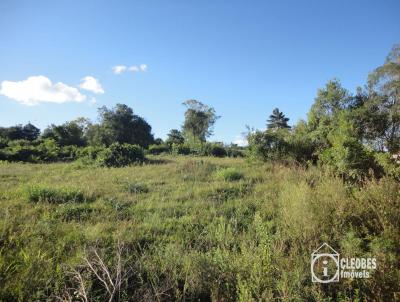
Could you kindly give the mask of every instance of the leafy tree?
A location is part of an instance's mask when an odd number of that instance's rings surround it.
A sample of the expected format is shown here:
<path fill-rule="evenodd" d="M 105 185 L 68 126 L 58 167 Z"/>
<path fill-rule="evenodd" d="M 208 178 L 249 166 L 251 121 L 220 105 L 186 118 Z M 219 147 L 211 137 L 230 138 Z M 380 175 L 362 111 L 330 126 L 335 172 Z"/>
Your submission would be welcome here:
<path fill-rule="evenodd" d="M 29 121 L 29 123 L 23 126 L 22 129 L 23 139 L 25 139 L 31 141 L 35 140 L 39 137 L 40 133 L 40 129 L 36 127 L 32 124 Z"/>
<path fill-rule="evenodd" d="M 330 147 L 329 141 L 327 139 L 328 134 L 335 128 L 335 119 L 339 112 L 350 108 L 353 104 L 354 99 L 346 89 L 342 87 L 340 82 L 335 79 L 334 80 L 328 81 L 326 85 L 323 89 L 319 89 L 315 101 L 308 114 L 308 121 L 307 123 L 311 138 L 319 150 L 320 151 L 326 148 Z"/>
<path fill-rule="evenodd" d="M 168 136 L 166 142 L 168 145 L 177 144 L 183 144 L 185 139 L 181 131 L 180 131 L 176 129 L 172 129 L 167 135 Z"/>
<path fill-rule="evenodd" d="M 32 141 L 37 139 L 39 137 L 40 133 L 40 129 L 36 127 L 33 124 L 29 123 L 23 126 L 20 124 L 15 126 L 7 127 L 1 127 L 0 130 L 0 137 L 2 137 L 9 140 L 20 140 L 20 139 Z"/>
<path fill-rule="evenodd" d="M 247 138 L 248 140 L 248 151 L 250 156 L 257 159 L 266 160 L 284 160 L 290 158 L 290 145 L 288 142 L 288 137 L 291 133 L 286 129 L 278 129 L 280 128 L 274 130 L 270 129 L 263 131 L 256 131 L 249 134 Z"/>
<path fill-rule="evenodd" d="M 336 172 L 342 176 L 347 180 L 352 180 L 354 181 L 364 179 L 368 174 L 369 170 L 373 171 L 377 171 L 378 168 L 371 152 L 364 147 L 357 136 L 356 131 L 349 112 L 344 111 L 338 116 L 335 129 L 329 133 L 328 137 L 331 147 L 325 149 L 320 155 L 321 162 L 331 167 Z"/>
<path fill-rule="evenodd" d="M 381 134 L 380 138 L 384 140 L 385 148 L 392 153 L 400 151 L 400 44 L 394 46 L 392 50 L 387 57 L 385 63 L 376 69 L 370 74 L 368 84 L 370 89 L 376 91 L 379 96 L 377 104 L 377 113 L 386 116 L 386 124 L 385 130 Z"/>
<path fill-rule="evenodd" d="M 158 138 L 154 139 L 154 144 L 156 145 L 160 145 L 164 144 L 164 142 L 161 138 Z"/>
<path fill-rule="evenodd" d="M 214 109 L 196 100 L 189 100 L 182 103 L 187 109 L 185 113 L 185 120 L 182 129 L 183 129 L 183 133 L 186 139 L 191 140 L 203 142 L 206 141 L 206 138 L 212 135 L 213 130 L 213 126 L 218 118 Z"/>
<path fill-rule="evenodd" d="M 45 138 L 49 138 L 53 139 L 61 146 L 73 145 L 80 146 L 84 146 L 86 143 L 85 134 L 87 130 L 88 124 L 88 120 L 81 118 L 73 121 L 67 122 L 61 125 L 55 125 L 53 124 L 44 130 L 42 137 Z"/>
<path fill-rule="evenodd" d="M 289 120 L 289 118 L 285 117 L 285 115 L 277 108 L 275 108 L 267 121 L 267 127 L 268 129 L 285 128 L 289 128 L 291 127 L 287 124 Z"/>
<path fill-rule="evenodd" d="M 99 108 L 100 124 L 91 127 L 89 131 L 90 141 L 95 144 L 99 144 L 110 145 L 115 142 L 122 143 L 137 144 L 145 148 L 155 140 L 151 132 L 151 126 L 141 117 L 134 114 L 131 108 L 124 104 L 117 104 L 115 108 L 109 109 L 104 106 Z"/>

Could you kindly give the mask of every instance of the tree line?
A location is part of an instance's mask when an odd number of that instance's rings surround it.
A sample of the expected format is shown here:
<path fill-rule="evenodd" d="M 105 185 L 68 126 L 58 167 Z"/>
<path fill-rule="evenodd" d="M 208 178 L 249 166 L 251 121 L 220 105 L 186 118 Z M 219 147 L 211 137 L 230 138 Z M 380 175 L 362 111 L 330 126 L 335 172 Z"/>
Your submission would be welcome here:
<path fill-rule="evenodd" d="M 385 173 L 397 174 L 398 170 L 394 158 L 400 149 L 400 45 L 395 45 L 383 65 L 375 69 L 368 77 L 367 83 L 353 94 L 343 87 L 338 79 L 329 80 L 325 87 L 318 90 L 315 100 L 305 120 L 301 120 L 292 127 L 288 125 L 289 118 L 276 107 L 267 120 L 266 130 L 255 130 L 249 128 L 247 134 L 248 146 L 245 150 L 234 145 L 227 146 L 221 143 L 206 142 L 213 132 L 213 127 L 219 117 L 213 108 L 196 100 L 188 100 L 183 103 L 186 109 L 182 128 L 170 130 L 165 141 L 159 138 L 154 138 L 151 127 L 143 117 L 136 115 L 130 107 L 124 104 L 118 104 L 113 108 L 101 107 L 98 111 L 98 122 L 94 123 L 84 117 L 58 125 L 52 124 L 42 132 L 31 123 L 0 128 L 0 159 L 22 161 L 45 161 L 69 159 L 75 159 L 82 154 L 96 154 L 95 150 L 100 150 L 115 145 L 135 145 L 149 153 L 156 154 L 167 152 L 178 154 L 186 154 L 224 156 L 243 156 L 245 152 L 251 158 L 279 161 L 293 161 L 303 164 L 307 163 L 324 165 L 349 179 L 357 179 L 371 173 L 378 175 Z"/>

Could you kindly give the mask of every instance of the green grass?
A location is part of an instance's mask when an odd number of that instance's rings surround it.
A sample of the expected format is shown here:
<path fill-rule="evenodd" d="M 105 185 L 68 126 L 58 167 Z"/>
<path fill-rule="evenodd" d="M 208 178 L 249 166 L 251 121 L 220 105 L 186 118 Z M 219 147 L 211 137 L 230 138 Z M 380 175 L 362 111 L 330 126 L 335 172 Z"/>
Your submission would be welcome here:
<path fill-rule="evenodd" d="M 78 276 L 82 278 L 90 301 L 109 301 L 107 290 L 89 267 L 87 259 L 95 270 L 100 270 L 98 259 L 102 260 L 111 278 L 115 281 L 119 271 L 126 273 L 117 289 L 116 301 L 353 301 L 373 300 L 395 301 L 395 290 L 399 291 L 399 218 L 400 184 L 392 179 L 372 180 L 359 187 L 346 185 L 339 179 L 314 167 L 308 169 L 269 164 L 249 163 L 239 158 L 208 158 L 177 156 L 157 156 L 143 165 L 121 168 L 82 167 L 73 163 L 36 164 L 0 163 L 0 301 L 51 301 L 81 292 Z M 310 253 L 323 242 L 327 242 L 339 250 L 343 257 L 377 257 L 378 267 L 372 279 L 348 279 L 325 287 L 312 283 L 310 272 Z"/>

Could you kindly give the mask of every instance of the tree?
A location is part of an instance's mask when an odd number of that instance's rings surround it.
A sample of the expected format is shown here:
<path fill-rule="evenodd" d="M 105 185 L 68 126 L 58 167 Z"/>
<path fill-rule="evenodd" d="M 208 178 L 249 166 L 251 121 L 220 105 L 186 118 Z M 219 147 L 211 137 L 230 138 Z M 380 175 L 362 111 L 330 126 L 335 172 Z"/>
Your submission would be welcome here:
<path fill-rule="evenodd" d="M 185 113 L 185 119 L 184 123 L 182 127 L 185 138 L 189 140 L 193 140 L 203 142 L 205 142 L 207 137 L 211 136 L 213 131 L 213 126 L 218 118 L 214 109 L 196 100 L 189 100 L 182 103 L 187 109 Z"/>
<path fill-rule="evenodd" d="M 394 46 L 386 59 L 385 63 L 381 66 L 377 68 L 369 75 L 368 84 L 371 91 L 375 92 L 379 97 L 374 99 L 377 107 L 377 112 L 386 117 L 386 123 L 384 131 L 380 133 L 380 138 L 384 140 L 385 149 L 393 153 L 400 151 L 400 44 Z"/>
<path fill-rule="evenodd" d="M 177 144 L 183 144 L 185 139 L 181 131 L 180 131 L 176 129 L 172 129 L 167 135 L 167 138 L 166 142 L 168 145 Z"/>
<path fill-rule="evenodd" d="M 331 146 L 327 138 L 328 134 L 335 128 L 335 120 L 340 112 L 350 108 L 353 104 L 354 99 L 346 89 L 342 87 L 340 81 L 336 79 L 327 82 L 326 86 L 322 89 L 318 89 L 317 95 L 308 115 L 308 120 L 307 124 L 310 132 L 310 137 L 320 151 Z"/>
<path fill-rule="evenodd" d="M 288 138 L 290 134 L 287 128 L 279 128 L 274 130 L 268 129 L 265 131 L 256 131 L 249 134 L 247 138 L 248 140 L 248 151 L 250 156 L 258 159 L 265 160 L 287 160 L 290 156 L 290 145 L 288 142 Z"/>
<path fill-rule="evenodd" d="M 124 104 L 117 104 L 112 110 L 104 106 L 99 109 L 100 121 L 99 125 L 96 125 L 89 130 L 92 142 L 98 144 L 110 145 L 115 142 L 133 144 L 137 144 L 145 148 L 155 140 L 151 132 L 151 126 L 141 117 L 134 114 L 131 108 Z"/>
<path fill-rule="evenodd" d="M 40 133 L 40 129 L 36 127 L 32 124 L 29 121 L 29 123 L 23 126 L 20 124 L 15 126 L 0 128 L 0 136 L 6 139 L 11 140 L 16 140 L 23 139 L 31 141 L 35 140 L 39 137 Z"/>
<path fill-rule="evenodd" d="M 56 125 L 52 124 L 44 130 L 42 137 L 45 138 L 49 138 L 53 139 L 61 146 L 74 145 L 79 146 L 83 146 L 86 144 L 86 140 L 85 136 L 89 122 L 85 118 L 80 118 L 75 120 L 67 122 L 61 125 Z"/>
<path fill-rule="evenodd" d="M 268 129 L 285 128 L 289 129 L 291 127 L 286 123 L 290 120 L 282 113 L 284 112 L 280 112 L 278 108 L 275 108 L 267 121 L 267 127 Z"/>
<path fill-rule="evenodd" d="M 39 137 L 40 133 L 40 129 L 36 127 L 32 124 L 29 121 L 29 123 L 22 127 L 22 130 L 23 138 L 30 141 L 36 140 Z"/>

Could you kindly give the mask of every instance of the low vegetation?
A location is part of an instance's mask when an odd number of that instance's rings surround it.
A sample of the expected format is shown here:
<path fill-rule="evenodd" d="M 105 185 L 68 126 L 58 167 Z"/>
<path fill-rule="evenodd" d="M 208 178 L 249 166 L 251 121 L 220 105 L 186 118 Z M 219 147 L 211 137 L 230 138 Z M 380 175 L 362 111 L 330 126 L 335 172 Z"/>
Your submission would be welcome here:
<path fill-rule="evenodd" d="M 341 178 L 312 166 L 306 168 L 273 163 L 252 163 L 239 158 L 185 157 L 164 156 L 150 159 L 162 161 L 161 164 L 145 164 L 115 169 L 93 166 L 78 167 L 67 163 L 55 164 L 40 164 L 2 163 L 0 167 L 0 198 L 2 205 L 0 212 L 1 251 L 0 255 L 1 301 L 87 300 L 142 301 L 259 301 L 278 300 L 337 301 L 364 300 L 394 301 L 399 288 L 399 234 L 400 184 L 395 180 L 387 177 L 367 181 L 361 185 L 347 185 Z M 323 242 L 329 242 L 346 257 L 377 257 L 378 267 L 370 279 L 351 279 L 328 286 L 315 284 L 310 281 L 310 253 Z"/>

